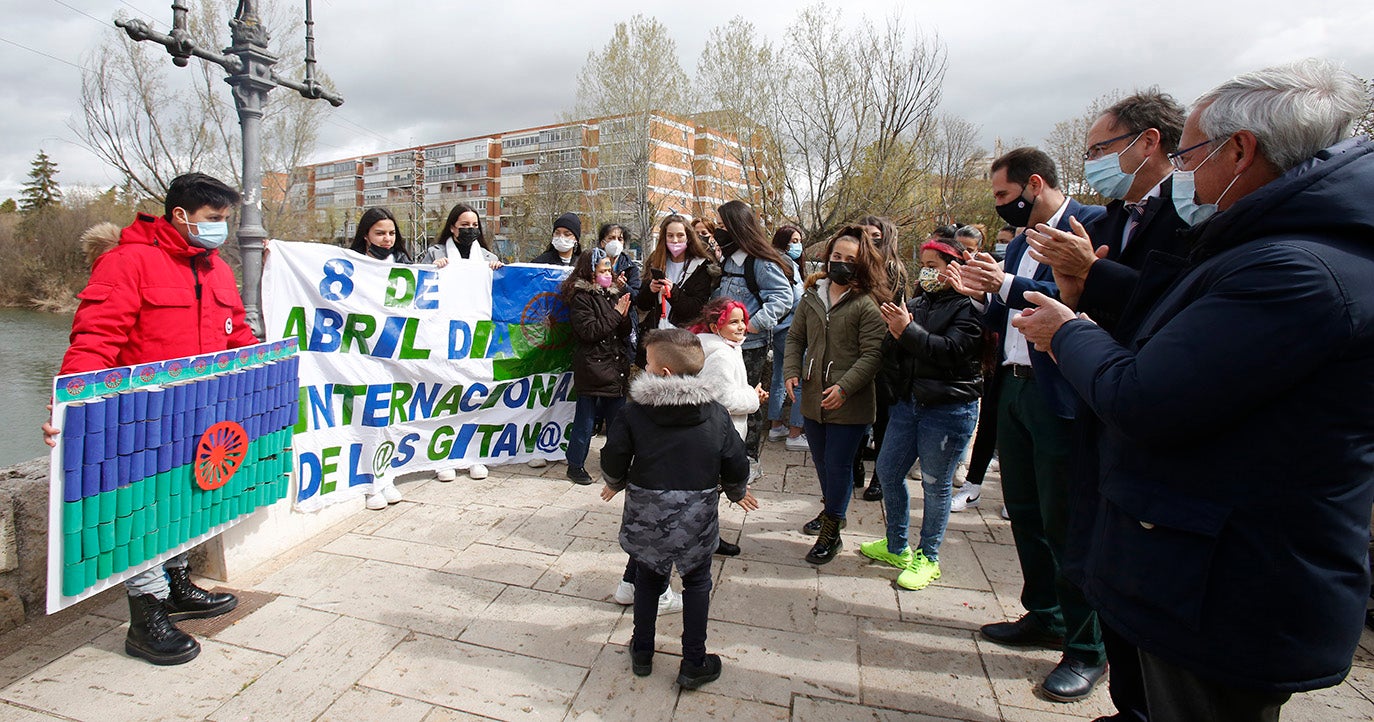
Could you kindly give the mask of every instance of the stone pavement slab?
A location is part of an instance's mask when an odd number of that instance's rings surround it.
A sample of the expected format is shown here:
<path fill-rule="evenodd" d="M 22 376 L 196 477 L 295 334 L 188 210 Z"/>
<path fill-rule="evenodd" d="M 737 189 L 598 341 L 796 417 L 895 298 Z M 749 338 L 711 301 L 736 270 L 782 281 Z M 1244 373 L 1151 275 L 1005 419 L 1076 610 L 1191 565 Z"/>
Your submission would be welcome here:
<path fill-rule="evenodd" d="M 487 480 L 441 483 L 424 474 L 399 481 L 404 501 L 380 512 L 363 511 L 229 585 L 280 596 L 203 641 L 202 656 L 181 667 L 157 668 L 123 654 L 127 605 L 118 589 L 0 638 L 0 719 L 117 722 L 167 719 L 452 721 L 490 719 L 954 722 L 1064 722 L 1090 719 L 1112 711 L 1105 683 L 1084 701 L 1063 705 L 1040 697 L 1035 688 L 1060 657 L 1055 651 L 1001 648 L 978 637 L 979 625 L 1019 617 L 1020 571 L 1007 522 L 1000 518 L 1000 480 L 991 473 L 979 507 L 953 515 L 941 554 L 942 578 L 923 591 L 898 590 L 895 570 L 858 554 L 858 544 L 884 534 L 883 504 L 852 500 L 842 554 L 819 568 L 802 559 L 814 540 L 799 531 L 820 509 L 819 489 L 807 455 L 768 442 L 756 494 L 764 507 L 752 513 L 721 503 L 722 535 L 742 545 L 740 557 L 714 559 L 708 648 L 725 662 L 721 679 L 693 692 L 677 688 L 682 614 L 658 618 L 654 672 L 644 679 L 631 675 L 627 647 L 633 626 L 633 611 L 610 600 L 626 564 L 617 540 L 623 495 L 605 504 L 597 486 L 571 485 L 560 462 L 538 471 L 523 465 L 493 467 Z M 1374 719 L 1374 634 L 1366 633 L 1347 682 L 1332 689 L 1294 696 L 1283 719 L 1314 722 Z M 912 532 L 920 532 L 919 487 L 913 483 Z"/>

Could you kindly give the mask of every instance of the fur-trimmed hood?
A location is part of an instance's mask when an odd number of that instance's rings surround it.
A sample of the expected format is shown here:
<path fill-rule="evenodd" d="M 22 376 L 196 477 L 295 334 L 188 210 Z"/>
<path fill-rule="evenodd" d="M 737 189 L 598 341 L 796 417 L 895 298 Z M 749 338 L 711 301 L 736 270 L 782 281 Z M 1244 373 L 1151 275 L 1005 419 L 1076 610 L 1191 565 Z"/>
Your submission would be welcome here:
<path fill-rule="evenodd" d="M 121 229 L 118 225 L 108 222 L 102 222 L 86 230 L 79 239 L 88 267 L 93 266 L 95 262 L 102 254 L 118 245 L 121 234 Z"/>
<path fill-rule="evenodd" d="M 587 292 L 612 297 L 620 295 L 623 292 L 613 284 L 610 288 L 604 288 L 594 282 L 584 279 L 575 279 L 573 286 L 574 290 Z"/>
<path fill-rule="evenodd" d="M 631 401 L 643 407 L 646 414 L 661 426 L 694 426 L 705 422 L 713 412 L 713 408 L 719 406 L 711 390 L 699 376 L 658 376 L 646 372 L 639 375 L 631 384 L 629 394 Z"/>

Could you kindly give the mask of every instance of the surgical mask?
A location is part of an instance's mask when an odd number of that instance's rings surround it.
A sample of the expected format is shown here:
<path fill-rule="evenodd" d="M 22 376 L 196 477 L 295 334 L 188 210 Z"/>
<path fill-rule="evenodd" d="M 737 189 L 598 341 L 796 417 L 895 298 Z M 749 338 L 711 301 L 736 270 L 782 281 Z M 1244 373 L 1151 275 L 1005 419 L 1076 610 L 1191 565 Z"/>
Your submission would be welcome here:
<path fill-rule="evenodd" d="M 460 246 L 469 247 L 473 243 L 479 240 L 481 233 L 480 229 L 473 227 L 458 228 L 456 241 Z"/>
<path fill-rule="evenodd" d="M 1234 178 L 1214 203 L 1197 203 L 1194 177 L 1195 171 L 1203 165 L 1225 145 L 1224 143 L 1216 148 L 1196 167 L 1190 171 L 1176 170 L 1172 176 L 1172 201 L 1181 220 L 1190 226 L 1198 225 L 1218 212 L 1218 204 L 1238 179 L 1239 175 Z"/>
<path fill-rule="evenodd" d="M 847 286 L 854 280 L 855 272 L 854 264 L 840 261 L 830 261 L 828 267 L 827 277 L 834 283 L 840 285 Z"/>
<path fill-rule="evenodd" d="M 666 245 L 669 252 L 672 257 L 676 257 L 684 253 L 687 247 L 687 242 L 668 242 Z"/>
<path fill-rule="evenodd" d="M 228 238 L 228 223 L 224 221 L 205 221 L 198 223 L 192 223 L 188 221 L 187 225 L 195 228 L 195 232 L 190 232 L 190 243 L 206 250 L 214 250 L 221 246 Z"/>
<path fill-rule="evenodd" d="M 576 247 L 577 243 L 575 239 L 561 236 L 556 236 L 552 238 L 551 243 L 554 249 L 561 253 L 566 253 Z"/>
<path fill-rule="evenodd" d="M 1010 225 L 1017 227 L 1023 227 L 1028 226 L 1034 204 L 1034 199 L 1028 200 L 1019 195 L 1010 202 L 995 207 L 997 214 Z M 1025 190 L 1023 185 L 1023 195 Z"/>
<path fill-rule="evenodd" d="M 620 256 L 624 247 L 623 242 L 618 240 L 607 241 L 605 245 L 605 251 L 608 256 L 615 258 Z"/>
<path fill-rule="evenodd" d="M 1120 168 L 1120 153 L 1114 152 L 1086 162 L 1084 166 L 1086 182 L 1105 198 L 1116 199 L 1124 198 L 1134 181 L 1135 175 L 1145 163 L 1147 159 L 1143 159 L 1133 172 L 1127 173 Z M 1141 138 L 1142 132 L 1123 151 L 1128 150 Z"/>
<path fill-rule="evenodd" d="M 368 243 L 367 250 L 370 255 L 379 260 L 384 260 L 391 255 L 391 249 L 369 244 Z"/>
<path fill-rule="evenodd" d="M 798 260 L 801 256 L 803 252 L 803 245 L 799 242 L 794 242 L 789 244 L 787 251 L 787 255 L 793 260 Z"/>
<path fill-rule="evenodd" d="M 596 276 L 596 283 L 603 288 L 610 288 L 613 281 L 612 277 L 610 273 L 598 273 Z"/>
<path fill-rule="evenodd" d="M 919 284 L 923 290 L 929 293 L 936 293 L 949 288 L 949 284 L 939 278 L 939 269 L 927 267 L 922 267 L 919 272 L 918 277 Z"/>

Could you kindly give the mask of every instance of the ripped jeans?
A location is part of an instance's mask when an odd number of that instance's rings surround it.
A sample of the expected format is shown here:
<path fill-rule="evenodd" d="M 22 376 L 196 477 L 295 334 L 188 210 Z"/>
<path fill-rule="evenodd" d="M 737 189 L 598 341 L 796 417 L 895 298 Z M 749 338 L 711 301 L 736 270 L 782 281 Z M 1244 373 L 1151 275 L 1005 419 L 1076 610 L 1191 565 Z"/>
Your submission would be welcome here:
<path fill-rule="evenodd" d="M 924 405 L 910 398 L 890 404 L 887 430 L 876 462 L 886 514 L 888 552 L 896 554 L 908 545 L 909 501 L 906 476 L 919 456 L 921 465 L 924 499 L 919 547 L 930 560 L 936 561 L 948 523 L 952 494 L 952 479 L 958 461 L 965 449 L 976 425 L 978 413 L 977 401 Z"/>

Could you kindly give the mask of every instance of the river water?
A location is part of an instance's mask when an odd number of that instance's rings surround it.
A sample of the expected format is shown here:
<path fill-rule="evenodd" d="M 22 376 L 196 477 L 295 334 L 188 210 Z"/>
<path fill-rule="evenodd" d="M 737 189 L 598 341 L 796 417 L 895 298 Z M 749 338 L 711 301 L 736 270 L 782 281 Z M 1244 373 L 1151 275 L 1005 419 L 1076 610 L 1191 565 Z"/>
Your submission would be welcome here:
<path fill-rule="evenodd" d="M 0 463 L 1 468 L 48 453 L 48 448 L 43 444 L 39 425 L 49 416 L 45 407 L 51 395 L 51 384 L 67 345 L 71 322 L 71 315 L 0 308 L 0 368 L 7 371 L 0 379 Z"/>

